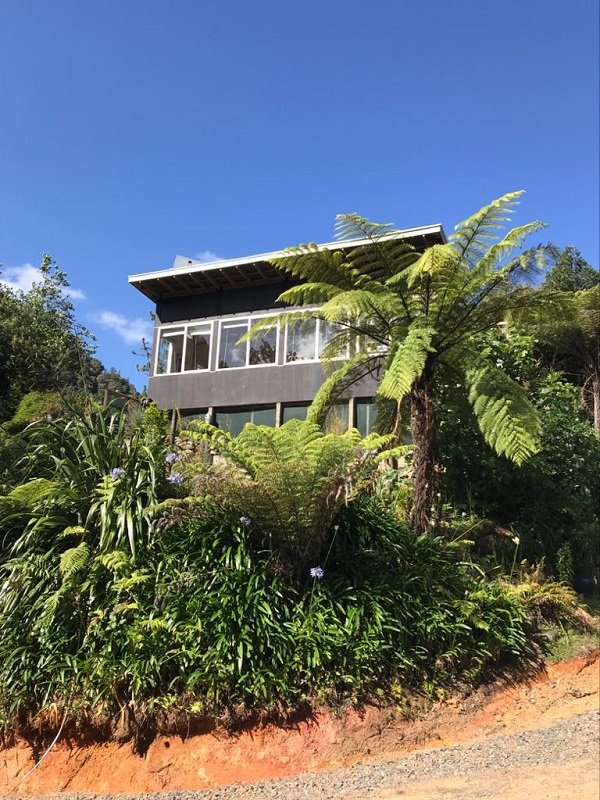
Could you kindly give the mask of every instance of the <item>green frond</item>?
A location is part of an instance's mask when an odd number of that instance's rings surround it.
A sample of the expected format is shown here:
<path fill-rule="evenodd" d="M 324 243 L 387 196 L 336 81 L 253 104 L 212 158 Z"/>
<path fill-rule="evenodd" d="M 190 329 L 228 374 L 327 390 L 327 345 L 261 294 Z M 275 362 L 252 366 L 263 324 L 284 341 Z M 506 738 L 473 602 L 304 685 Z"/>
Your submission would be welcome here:
<path fill-rule="evenodd" d="M 399 232 L 391 223 L 375 223 L 353 212 L 349 213 L 336 215 L 335 232 L 336 239 L 341 240 L 368 238 L 373 240 L 377 240 L 384 236 L 388 236 Z"/>
<path fill-rule="evenodd" d="M 269 261 L 278 269 L 292 277 L 308 283 L 322 283 L 336 285 L 345 288 L 352 288 L 353 282 L 352 275 L 345 258 L 343 251 L 337 250 L 320 249 L 318 245 L 311 243 L 285 249 L 283 255 Z"/>
<path fill-rule="evenodd" d="M 328 409 L 343 392 L 346 387 L 371 371 L 370 362 L 375 360 L 369 358 L 368 354 L 360 352 L 348 360 L 324 380 L 316 394 L 308 410 L 307 421 L 321 425 Z"/>
<path fill-rule="evenodd" d="M 398 346 L 379 386 L 379 394 L 383 397 L 398 400 L 407 395 L 415 382 L 423 372 L 428 356 L 434 349 L 431 344 L 436 332 L 433 328 L 412 326 L 409 330 L 405 338 Z"/>
<path fill-rule="evenodd" d="M 62 579 L 65 582 L 82 570 L 87 566 L 90 556 L 90 546 L 85 542 L 81 542 L 78 546 L 69 549 L 61 553 L 59 569 Z"/>
<path fill-rule="evenodd" d="M 541 425 L 539 417 L 534 407 L 529 401 L 523 388 L 497 367 L 491 364 L 484 364 L 466 370 L 465 377 L 469 401 L 472 406 L 480 429 L 487 444 L 499 454 L 505 456 L 519 465 L 540 449 Z"/>
<path fill-rule="evenodd" d="M 57 482 L 43 478 L 37 478 L 26 483 L 19 485 L 9 493 L 8 497 L 12 500 L 20 504 L 29 509 L 33 509 L 42 501 L 55 495 L 59 487 Z"/>
<path fill-rule="evenodd" d="M 292 287 L 284 292 L 277 298 L 277 302 L 280 302 L 290 306 L 300 306 L 325 302 L 343 290 L 338 287 L 325 283 L 305 283 L 300 285 Z"/>
<path fill-rule="evenodd" d="M 546 227 L 545 223 L 539 221 L 535 221 L 525 225 L 516 227 L 512 229 L 504 236 L 502 240 L 493 245 L 476 265 L 473 270 L 473 274 L 480 274 L 487 275 L 492 271 L 505 259 L 512 254 L 515 249 L 520 248 L 525 240 L 532 234 Z"/>
<path fill-rule="evenodd" d="M 270 330 L 276 326 L 282 317 L 282 314 L 277 314 L 259 319 L 246 333 L 241 336 L 237 342 L 237 344 L 242 344 L 255 338 L 260 333 L 266 330 Z"/>
<path fill-rule="evenodd" d="M 114 572 L 118 572 L 130 566 L 132 562 L 130 557 L 124 550 L 115 550 L 100 555 L 95 558 L 95 561 L 103 566 L 107 569 Z"/>
<path fill-rule="evenodd" d="M 450 244 L 436 244 L 426 249 L 416 262 L 407 269 L 404 276 L 408 287 L 412 288 L 426 276 L 435 279 L 437 285 L 442 289 L 444 284 L 454 279 L 461 259 Z"/>
<path fill-rule="evenodd" d="M 363 318 L 370 319 L 374 316 L 385 321 L 390 317 L 401 312 L 399 301 L 393 293 L 389 292 L 378 294 L 358 289 L 341 292 L 323 305 L 319 310 L 318 315 L 330 322 L 343 322 L 350 319 L 359 320 Z"/>
<path fill-rule="evenodd" d="M 57 535 L 57 539 L 61 539 L 68 538 L 74 536 L 83 537 L 86 533 L 85 527 L 78 525 L 74 526 L 68 526 L 61 532 Z"/>
<path fill-rule="evenodd" d="M 455 247 L 461 256 L 472 264 L 477 262 L 485 254 L 493 240 L 498 238 L 498 232 L 510 218 L 524 191 L 520 190 L 506 194 L 485 206 L 473 215 L 456 226 L 455 231 L 449 238 L 450 245 Z"/>

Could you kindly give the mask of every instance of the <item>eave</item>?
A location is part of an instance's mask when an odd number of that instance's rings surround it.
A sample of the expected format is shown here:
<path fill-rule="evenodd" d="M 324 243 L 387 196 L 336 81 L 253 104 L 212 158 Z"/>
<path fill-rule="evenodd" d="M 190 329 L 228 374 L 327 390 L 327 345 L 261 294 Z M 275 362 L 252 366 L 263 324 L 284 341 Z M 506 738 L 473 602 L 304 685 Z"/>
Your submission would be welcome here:
<path fill-rule="evenodd" d="M 227 289 L 232 289 L 277 283 L 286 280 L 286 275 L 268 262 L 274 259 L 284 257 L 286 252 L 282 250 L 240 258 L 223 260 L 206 263 L 193 259 L 178 257 L 176 264 L 187 262 L 183 265 L 161 270 L 131 275 L 128 279 L 129 283 L 155 302 L 166 298 L 209 293 Z M 389 235 L 388 239 L 408 239 L 419 251 L 433 244 L 446 242 L 443 227 L 439 224 L 400 231 Z M 367 238 L 324 243 L 318 246 L 321 250 L 332 250 L 347 249 L 369 244 L 371 240 Z"/>

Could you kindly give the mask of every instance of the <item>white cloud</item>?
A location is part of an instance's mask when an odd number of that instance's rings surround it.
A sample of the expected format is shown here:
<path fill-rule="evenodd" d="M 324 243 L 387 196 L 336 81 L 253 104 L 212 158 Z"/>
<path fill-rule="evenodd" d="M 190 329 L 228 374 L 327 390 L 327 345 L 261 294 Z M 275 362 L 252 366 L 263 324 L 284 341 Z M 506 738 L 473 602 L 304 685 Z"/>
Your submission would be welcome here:
<path fill-rule="evenodd" d="M 15 291 L 28 291 L 32 288 L 33 284 L 41 282 L 42 278 L 40 269 L 28 263 L 18 266 L 4 268 L 0 274 L 0 283 Z M 75 300 L 85 300 L 85 295 L 81 290 L 70 287 L 63 289 L 65 295 Z"/>
<path fill-rule="evenodd" d="M 195 258 L 200 261 L 205 263 L 210 262 L 224 260 L 224 258 L 212 251 L 208 250 L 204 250 L 199 252 L 195 255 Z"/>
<path fill-rule="evenodd" d="M 151 340 L 152 334 L 152 329 L 151 324 L 148 320 L 141 318 L 136 318 L 130 319 L 121 314 L 115 312 L 104 310 L 94 317 L 95 321 L 104 327 L 114 332 L 126 343 L 130 345 L 139 345 L 142 339 Z"/>

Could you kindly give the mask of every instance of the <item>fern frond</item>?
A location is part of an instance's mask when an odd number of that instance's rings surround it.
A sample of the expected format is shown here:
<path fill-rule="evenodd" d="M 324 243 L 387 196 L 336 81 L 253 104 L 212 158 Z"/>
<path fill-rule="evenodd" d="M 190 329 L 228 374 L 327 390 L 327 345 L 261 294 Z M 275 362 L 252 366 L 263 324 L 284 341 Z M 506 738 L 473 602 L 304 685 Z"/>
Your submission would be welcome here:
<path fill-rule="evenodd" d="M 489 249 L 480 261 L 473 267 L 473 275 L 488 275 L 492 271 L 505 259 L 512 254 L 514 250 L 518 249 L 530 235 L 546 227 L 546 224 L 539 221 L 535 221 L 525 225 L 516 227 L 512 229 L 504 236 L 502 240 L 493 245 Z"/>
<path fill-rule="evenodd" d="M 320 425 L 323 421 L 328 409 L 343 392 L 347 387 L 368 374 L 375 368 L 376 359 L 361 351 L 351 358 L 327 377 L 318 390 L 308 410 L 307 420 Z"/>
<path fill-rule="evenodd" d="M 291 306 L 301 306 L 325 302 L 344 290 L 327 283 L 314 283 L 304 283 L 300 285 L 292 287 L 279 295 L 276 301 Z"/>
<path fill-rule="evenodd" d="M 508 193 L 485 206 L 473 215 L 456 226 L 455 231 L 449 238 L 450 245 L 455 248 L 462 258 L 466 259 L 468 263 L 474 264 L 484 255 L 493 240 L 498 238 L 498 232 L 510 218 L 524 191 L 519 191 Z"/>
<path fill-rule="evenodd" d="M 90 556 L 90 546 L 85 542 L 81 542 L 78 546 L 67 550 L 62 553 L 60 559 L 59 570 L 64 583 L 67 581 L 87 566 Z"/>
<path fill-rule="evenodd" d="M 320 249 L 315 243 L 310 244 L 303 244 L 296 247 L 287 248 L 282 256 L 273 259 L 269 262 L 283 272 L 306 283 L 323 283 L 340 286 L 342 288 L 352 288 L 353 282 L 351 272 L 346 262 L 344 253 L 340 250 Z"/>
<path fill-rule="evenodd" d="M 114 572 L 118 572 L 130 566 L 132 563 L 130 556 L 123 550 L 116 550 L 99 555 L 95 559 L 95 561 L 105 567 L 105 568 Z"/>
<path fill-rule="evenodd" d="M 466 370 L 465 377 L 469 401 L 472 406 L 480 429 L 487 444 L 499 454 L 505 456 L 519 465 L 540 449 L 541 426 L 539 417 L 535 408 L 529 401 L 523 388 L 497 367 L 491 364 L 484 364 Z"/>
<path fill-rule="evenodd" d="M 405 338 L 398 346 L 380 384 L 378 393 L 383 397 L 398 400 L 407 395 L 415 382 L 422 373 L 428 356 L 434 349 L 431 344 L 436 332 L 433 328 L 413 326 L 408 332 Z"/>
<path fill-rule="evenodd" d="M 426 276 L 436 280 L 436 284 L 442 284 L 453 279 L 457 270 L 460 258 L 450 244 L 436 244 L 426 249 L 416 262 L 409 267 L 404 274 L 408 288 L 412 288 Z"/>
<path fill-rule="evenodd" d="M 361 216 L 354 212 L 350 213 L 340 214 L 336 215 L 335 230 L 336 239 L 343 240 L 366 238 L 377 240 L 383 237 L 400 232 L 390 223 L 375 223 Z"/>

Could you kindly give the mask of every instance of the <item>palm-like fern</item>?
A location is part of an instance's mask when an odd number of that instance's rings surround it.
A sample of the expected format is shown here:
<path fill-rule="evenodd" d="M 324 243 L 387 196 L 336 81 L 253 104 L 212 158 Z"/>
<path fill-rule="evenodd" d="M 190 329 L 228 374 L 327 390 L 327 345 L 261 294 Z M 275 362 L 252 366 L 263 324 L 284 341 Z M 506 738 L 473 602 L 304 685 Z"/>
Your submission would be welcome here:
<path fill-rule="evenodd" d="M 412 523 L 418 530 L 428 529 L 430 509 L 436 498 L 435 412 L 436 384 L 443 374 L 464 385 L 485 440 L 505 457 L 520 463 L 539 449 L 540 421 L 521 388 L 482 358 L 477 348 L 478 334 L 502 322 L 507 313 L 541 301 L 535 294 L 522 286 L 520 281 L 534 269 L 544 267 L 549 257 L 549 248 L 539 246 L 515 254 L 527 237 L 544 227 L 540 221 L 521 226 L 501 234 L 523 192 L 513 192 L 494 201 L 457 226 L 448 243 L 435 245 L 420 254 L 390 226 L 373 223 L 355 214 L 339 215 L 337 225 L 338 236 L 349 246 L 332 252 L 310 244 L 292 248 L 273 262 L 279 269 L 303 283 L 284 292 L 278 300 L 292 306 L 320 303 L 313 315 L 339 326 L 340 332 L 327 350 L 328 356 L 344 354 L 352 337 L 354 355 L 333 373 L 316 396 L 309 419 L 319 421 L 331 400 L 364 375 L 380 375 L 379 396 L 397 401 L 410 397 L 412 437 L 417 449 L 414 467 L 416 484 Z"/>

